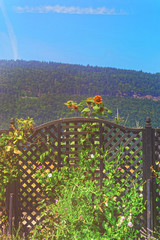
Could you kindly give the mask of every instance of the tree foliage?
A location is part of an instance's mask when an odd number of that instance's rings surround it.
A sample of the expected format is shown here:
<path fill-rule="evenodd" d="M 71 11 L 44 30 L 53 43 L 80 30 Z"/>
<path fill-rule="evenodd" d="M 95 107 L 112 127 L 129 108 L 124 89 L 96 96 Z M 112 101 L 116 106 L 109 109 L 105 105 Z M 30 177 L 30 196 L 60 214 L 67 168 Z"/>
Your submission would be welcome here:
<path fill-rule="evenodd" d="M 36 125 L 48 121 L 69 116 L 65 107 L 64 104 L 70 98 L 78 102 L 85 98 L 94 96 L 98 94 L 102 96 L 105 104 L 112 110 L 115 115 L 118 107 L 121 117 L 128 119 L 126 123 L 129 126 L 135 126 L 135 121 L 138 121 L 141 126 L 144 126 L 146 117 L 149 116 L 152 118 L 152 125 L 156 127 L 159 126 L 160 106 L 160 102 L 146 99 L 136 99 L 132 97 L 136 94 L 142 97 L 147 95 L 156 96 L 154 97 L 160 96 L 160 73 L 155 74 L 145 73 L 141 71 L 127 70 L 112 68 L 97 67 L 68 64 L 49 62 L 27 61 L 19 60 L 15 61 L 0 60 L 0 128 L 7 128 L 11 117 L 18 118 L 25 118 L 29 116 L 35 119 Z"/>

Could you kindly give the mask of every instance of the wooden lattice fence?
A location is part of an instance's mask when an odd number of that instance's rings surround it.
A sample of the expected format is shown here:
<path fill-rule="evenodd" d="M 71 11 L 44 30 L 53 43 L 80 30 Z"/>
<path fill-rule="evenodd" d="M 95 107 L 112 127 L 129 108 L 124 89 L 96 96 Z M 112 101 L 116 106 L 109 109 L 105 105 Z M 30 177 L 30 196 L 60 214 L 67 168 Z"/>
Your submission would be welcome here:
<path fill-rule="evenodd" d="M 40 211 L 38 208 L 38 204 L 42 191 L 40 185 L 33 176 L 38 164 L 40 154 L 48 150 L 48 142 L 50 145 L 51 151 L 46 157 L 44 164 L 45 168 L 51 171 L 63 167 L 62 162 L 64 155 L 68 155 L 68 162 L 73 165 L 77 166 L 79 161 L 78 152 L 81 151 L 81 145 L 79 145 L 79 141 L 82 137 L 90 135 L 93 143 L 96 146 L 103 147 L 104 150 L 109 148 L 110 149 L 108 161 L 111 161 L 122 146 L 124 150 L 122 156 L 126 163 L 121 166 L 124 172 L 118 181 L 120 182 L 123 177 L 132 187 L 132 181 L 137 182 L 139 186 L 143 185 L 143 196 L 144 201 L 148 200 L 147 208 L 140 217 L 143 221 L 143 225 L 152 229 L 155 227 L 160 227 L 160 185 L 156 185 L 154 178 L 151 178 L 152 174 L 150 168 L 152 165 L 158 172 L 160 169 L 158 162 L 160 158 L 160 129 L 152 129 L 150 123 L 150 119 L 147 119 L 145 129 L 136 129 L 124 127 L 105 120 L 80 118 L 68 118 L 54 121 L 35 127 L 34 133 L 28 138 L 28 145 L 19 147 L 22 154 L 19 160 L 19 167 L 23 173 L 22 177 L 15 183 L 10 184 L 7 189 L 5 206 L 1 211 L 1 215 L 8 214 L 10 193 L 14 193 L 14 213 L 13 213 L 15 225 L 16 227 L 21 220 L 24 232 L 28 232 L 28 230 L 33 228 L 36 223 L 40 220 Z M 99 160 L 99 167 L 93 175 L 97 185 L 103 188 L 102 181 L 106 176 L 102 160 Z M 82 124 L 85 123 L 90 124 L 91 131 L 89 132 L 82 129 Z M 7 132 L 7 130 L 1 130 L 0 133 Z M 0 220 L 0 228 L 2 228 L 2 224 Z M 142 183 L 149 179 L 146 184 Z M 29 170 L 31 165 L 33 171 Z M 129 188 L 125 190 L 129 192 Z"/>

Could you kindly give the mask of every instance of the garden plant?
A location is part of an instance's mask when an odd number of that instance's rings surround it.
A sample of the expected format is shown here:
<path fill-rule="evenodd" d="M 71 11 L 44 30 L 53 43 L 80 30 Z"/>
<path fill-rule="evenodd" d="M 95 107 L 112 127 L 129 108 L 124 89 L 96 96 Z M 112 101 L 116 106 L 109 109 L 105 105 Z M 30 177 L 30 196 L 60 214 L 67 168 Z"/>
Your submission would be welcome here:
<path fill-rule="evenodd" d="M 5 133 L 1 134 L 0 139 L 0 208 L 2 203 L 3 206 L 3 201 L 5 200 L 6 188 L 8 184 L 13 182 L 17 180 L 17 178 L 21 175 L 21 171 L 19 170 L 17 166 L 18 166 L 19 157 L 18 157 L 21 153 L 19 150 L 19 146 L 23 144 L 23 145 L 27 144 L 27 139 L 28 137 L 31 133 L 33 131 L 34 125 L 33 119 L 29 118 L 27 120 L 21 119 L 16 119 L 16 123 L 15 124 L 17 125 L 16 129 L 13 123 L 10 128 L 9 133 Z M 6 221 L 6 216 L 0 220 L 2 221 Z"/>
<path fill-rule="evenodd" d="M 77 167 L 71 165 L 68 161 L 68 156 L 64 156 L 61 169 L 47 170 L 43 164 L 49 152 L 48 150 L 39 156 L 39 165 L 34 174 L 34 178 L 42 185 L 42 197 L 38 204 L 41 211 L 41 221 L 34 226 L 27 238 L 33 240 L 44 239 L 49 240 L 53 239 L 57 240 L 66 239 L 75 239 L 79 240 L 83 239 L 90 240 L 122 240 L 142 239 L 145 235 L 140 230 L 141 226 L 139 217 L 144 209 L 141 191 L 143 187 L 138 188 L 138 185 L 132 181 L 132 187 L 126 191 L 130 184 L 125 180 L 121 178 L 123 171 L 122 166 L 125 160 L 122 156 L 125 149 L 122 147 L 116 150 L 117 153 L 112 161 L 108 162 L 108 156 L 110 149 L 105 149 L 98 147 L 94 147 L 90 133 L 78 140 L 81 145 L 81 152 L 78 154 L 79 160 Z M 18 128 L 14 128 L 9 134 L 2 134 L 0 141 L 0 152 L 1 150 L 0 166 L 2 183 L 1 200 L 4 200 L 6 185 L 10 182 L 15 181 L 21 173 L 17 167 L 18 157 L 21 153 L 18 147 L 20 145 L 26 145 L 28 136 L 33 132 L 34 124 L 32 119 L 24 120 L 21 119 L 17 121 Z M 101 96 L 95 96 L 94 98 L 90 98 L 78 104 L 70 100 L 65 104 L 70 110 L 70 112 L 76 111 L 83 117 L 101 118 L 105 119 L 112 114 L 110 110 L 104 106 L 103 101 Z M 104 165 L 103 187 L 101 188 L 97 179 L 100 160 Z M 94 124 L 86 124 L 82 125 L 82 130 L 95 131 Z M 11 239 L 23 239 L 18 230 Z M 114 119 L 116 123 L 120 123 L 121 119 L 118 114 Z M 159 181 L 159 175 L 155 172 L 157 181 Z M 2 236 L 6 240 L 10 238 Z M 8 161 L 4 162 L 7 156 Z M 51 144 L 48 141 L 48 146 Z"/>
<path fill-rule="evenodd" d="M 36 226 L 32 233 L 32 238 L 42 239 L 46 235 L 50 239 L 133 239 L 134 237 L 138 237 L 139 231 L 135 229 L 136 217 L 138 215 L 143 211 L 142 196 L 140 198 L 137 190 L 137 186 L 133 183 L 133 187 L 130 192 L 124 194 L 127 187 L 127 182 L 123 181 L 120 184 L 117 180 L 122 173 L 121 166 L 124 162 L 121 160 L 122 148 L 120 153 L 111 162 L 107 162 L 108 150 L 104 152 L 102 149 L 96 149 L 92 143 L 91 137 L 89 134 L 78 141 L 82 146 L 82 150 L 79 156 L 78 168 L 72 167 L 67 161 L 67 157 L 62 161 L 64 166 L 59 172 L 57 170 L 50 172 L 43 167 L 43 161 L 40 166 L 39 166 L 35 175 L 38 181 L 43 185 L 44 195 L 54 200 L 50 205 L 43 199 L 40 206 L 42 209 L 42 216 L 44 219 L 40 224 Z M 104 107 L 104 106 L 101 96 L 95 96 L 94 98 L 90 98 L 78 104 L 70 100 L 66 103 L 65 103 L 70 110 L 70 112 L 77 111 L 83 117 L 105 118 L 111 115 L 111 111 Z M 104 165 L 107 176 L 103 182 L 104 188 L 101 189 L 97 186 L 93 176 L 99 165 L 100 158 L 103 158 Z M 82 130 L 94 131 L 93 124 L 84 123 L 82 127 Z M 117 117 L 116 122 L 121 121 Z M 87 145 L 91 146 L 88 148 L 85 146 Z"/>
<path fill-rule="evenodd" d="M 122 174 L 120 166 L 122 165 L 120 154 L 110 163 L 107 160 L 108 151 L 104 152 L 93 148 L 83 150 L 79 155 L 80 160 L 77 169 L 75 167 L 68 165 L 65 158 L 63 163 L 65 166 L 60 171 L 46 172 L 42 165 L 40 166 L 36 173 L 36 177 L 39 182 L 44 185 L 44 195 L 55 200 L 52 203 L 48 204 L 45 199 L 41 201 L 40 207 L 42 208 L 42 217 L 45 219 L 39 224 L 34 228 L 31 239 L 43 239 L 44 235 L 49 237 L 45 239 L 127 239 L 131 239 L 138 238 L 139 231 L 135 229 L 136 225 L 136 218 L 143 210 L 143 201 L 136 189 L 137 186 L 133 183 L 133 187 L 130 192 L 124 193 L 127 186 L 127 182 L 118 183 L 117 179 Z M 106 177 L 103 182 L 104 186 L 101 190 L 99 186 L 96 186 L 96 180 L 92 180 L 92 175 L 98 167 L 100 158 L 103 158 L 105 166 Z"/>

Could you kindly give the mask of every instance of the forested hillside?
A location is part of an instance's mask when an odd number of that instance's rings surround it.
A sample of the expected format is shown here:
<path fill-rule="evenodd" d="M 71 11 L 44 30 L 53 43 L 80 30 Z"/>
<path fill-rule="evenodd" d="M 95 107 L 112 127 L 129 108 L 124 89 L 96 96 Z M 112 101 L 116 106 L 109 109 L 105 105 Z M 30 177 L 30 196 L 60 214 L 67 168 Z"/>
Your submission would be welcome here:
<path fill-rule="evenodd" d="M 88 97 L 97 95 L 101 95 L 106 105 L 113 111 L 113 115 L 115 115 L 118 107 L 121 116 L 128 119 L 126 125 L 134 127 L 137 120 L 141 126 L 144 126 L 146 117 L 149 116 L 152 118 L 152 125 L 155 127 L 160 127 L 160 103 L 159 99 L 160 93 L 160 73 L 155 74 L 145 73 L 141 71 L 126 70 L 118 69 L 76 65 L 57 63 L 52 62 L 24 61 L 22 60 L 12 61 L 0 60 L 0 128 L 7 128 L 11 117 L 31 117 L 35 120 L 36 124 L 40 124 L 49 121 L 60 118 L 73 116 L 67 114 L 68 110 L 64 104 L 68 100 L 76 100 L 77 102 Z"/>

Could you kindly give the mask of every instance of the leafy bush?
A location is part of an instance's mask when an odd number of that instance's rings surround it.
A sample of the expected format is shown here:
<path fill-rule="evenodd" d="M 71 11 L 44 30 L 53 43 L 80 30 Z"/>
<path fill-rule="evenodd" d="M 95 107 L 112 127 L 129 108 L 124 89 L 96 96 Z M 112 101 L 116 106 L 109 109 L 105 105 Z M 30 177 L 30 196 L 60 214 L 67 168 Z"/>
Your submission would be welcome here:
<path fill-rule="evenodd" d="M 133 186 L 129 192 L 125 192 L 126 188 L 130 185 L 126 182 L 120 183 L 116 181 L 122 173 L 120 169 L 122 162 L 119 155 L 109 163 L 107 160 L 108 151 L 104 152 L 93 148 L 83 150 L 79 155 L 80 160 L 77 168 L 69 165 L 65 158 L 63 163 L 64 165 L 60 171 L 45 172 L 43 166 L 40 166 L 35 175 L 37 179 L 43 186 L 44 191 L 52 202 L 41 200 L 40 207 L 42 210 L 42 222 L 37 225 L 31 234 L 31 239 L 42 239 L 47 236 L 47 239 L 128 239 L 138 239 L 139 231 L 135 229 L 136 223 L 136 218 L 143 210 L 143 201 L 136 189 L 137 186 L 133 184 Z M 103 182 L 104 186 L 101 190 L 97 183 L 95 170 L 99 168 L 99 161 L 102 157 L 105 165 L 105 169 L 106 177 Z"/>
<path fill-rule="evenodd" d="M 5 196 L 6 188 L 7 184 L 16 181 L 17 177 L 21 175 L 21 171 L 19 170 L 17 166 L 18 166 L 19 156 L 22 153 L 19 151 L 19 147 L 22 143 L 23 145 L 27 143 L 27 138 L 31 133 L 33 129 L 34 125 L 34 123 L 32 119 L 28 118 L 27 120 L 22 119 L 18 119 L 16 120 L 17 128 L 12 124 L 8 133 L 5 133 L 1 134 L 0 139 L 0 205 L 5 200 Z"/>

